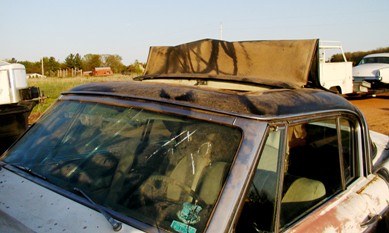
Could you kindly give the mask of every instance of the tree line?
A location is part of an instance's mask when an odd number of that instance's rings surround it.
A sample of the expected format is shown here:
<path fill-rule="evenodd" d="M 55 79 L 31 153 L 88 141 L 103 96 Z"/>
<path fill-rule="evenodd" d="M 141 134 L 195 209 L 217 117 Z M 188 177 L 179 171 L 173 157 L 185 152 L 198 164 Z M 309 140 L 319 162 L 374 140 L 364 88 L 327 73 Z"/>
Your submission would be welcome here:
<path fill-rule="evenodd" d="M 122 59 L 119 55 L 105 54 L 87 54 L 82 57 L 79 53 L 74 54 L 72 53 L 65 58 L 64 62 L 61 62 L 53 57 L 43 57 L 41 61 L 32 62 L 30 61 L 18 61 L 14 58 L 7 60 L 10 63 L 19 63 L 24 65 L 26 69 L 26 73 L 42 73 L 42 62 L 43 64 L 44 75 L 49 76 L 56 76 L 58 70 L 70 69 L 86 71 L 90 71 L 97 67 L 110 67 L 114 73 L 120 74 L 133 73 L 137 74 L 141 74 L 145 65 L 137 60 L 136 59 L 134 63 L 127 66 L 122 63 Z"/>
<path fill-rule="evenodd" d="M 386 48 L 379 48 L 374 50 L 366 51 L 349 52 L 345 52 L 346 60 L 353 63 L 353 66 L 355 66 L 361 61 L 364 56 L 375 53 L 389 53 L 389 47 L 384 47 Z M 335 54 L 331 57 L 330 61 L 333 62 L 339 62 L 343 61 L 343 58 L 342 54 Z"/>
<path fill-rule="evenodd" d="M 119 55 L 105 54 L 87 54 L 82 57 L 79 53 L 74 54 L 70 53 L 65 59 L 64 62 L 60 62 L 53 57 L 43 57 L 41 61 L 32 62 L 30 61 L 18 61 L 14 58 L 7 60 L 10 63 L 19 63 L 24 65 L 27 73 L 42 73 L 42 62 L 44 69 L 44 75 L 49 76 L 56 76 L 57 70 L 70 69 L 89 71 L 96 67 L 110 67 L 114 73 L 121 74 L 142 74 L 144 68 L 146 64 L 135 60 L 134 63 L 127 66 L 122 63 L 122 59 Z M 384 48 L 380 48 L 368 51 L 346 52 L 345 54 L 347 61 L 353 62 L 353 66 L 357 65 L 364 56 L 374 53 L 389 53 L 389 46 Z M 342 54 L 334 54 L 329 61 L 334 62 L 339 62 L 344 60 Z"/>

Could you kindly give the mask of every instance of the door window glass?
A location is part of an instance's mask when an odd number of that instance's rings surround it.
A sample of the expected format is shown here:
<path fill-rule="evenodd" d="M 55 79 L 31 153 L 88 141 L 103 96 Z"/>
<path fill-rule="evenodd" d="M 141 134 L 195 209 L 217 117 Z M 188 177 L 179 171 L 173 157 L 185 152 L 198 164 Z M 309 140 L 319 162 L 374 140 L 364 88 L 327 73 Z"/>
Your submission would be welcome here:
<path fill-rule="evenodd" d="M 281 153 L 280 146 L 282 146 L 281 141 L 282 130 L 270 132 L 261 155 L 261 157 L 247 195 L 245 199 L 245 204 L 237 228 L 237 232 L 252 232 L 273 231 L 273 224 L 276 212 L 276 207 L 277 193 L 280 177 L 280 163 Z"/>
<path fill-rule="evenodd" d="M 355 134 L 352 125 L 352 121 L 341 118 L 333 118 L 325 120 L 315 121 L 300 124 L 285 126 L 286 130 L 282 129 L 270 132 L 267 139 L 245 200 L 245 204 L 236 229 L 240 232 L 274 231 L 287 227 L 313 210 L 327 199 L 344 190 L 346 184 L 355 178 L 355 138 Z"/>

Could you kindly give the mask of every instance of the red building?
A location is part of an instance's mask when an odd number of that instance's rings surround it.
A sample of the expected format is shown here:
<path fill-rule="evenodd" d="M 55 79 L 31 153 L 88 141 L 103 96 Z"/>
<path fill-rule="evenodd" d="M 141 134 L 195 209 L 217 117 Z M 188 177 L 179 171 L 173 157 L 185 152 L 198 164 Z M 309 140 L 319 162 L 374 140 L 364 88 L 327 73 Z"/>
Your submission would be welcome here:
<path fill-rule="evenodd" d="M 92 74 L 90 75 L 95 76 L 105 76 L 112 75 L 113 73 L 112 69 L 109 67 L 97 67 L 92 70 Z"/>

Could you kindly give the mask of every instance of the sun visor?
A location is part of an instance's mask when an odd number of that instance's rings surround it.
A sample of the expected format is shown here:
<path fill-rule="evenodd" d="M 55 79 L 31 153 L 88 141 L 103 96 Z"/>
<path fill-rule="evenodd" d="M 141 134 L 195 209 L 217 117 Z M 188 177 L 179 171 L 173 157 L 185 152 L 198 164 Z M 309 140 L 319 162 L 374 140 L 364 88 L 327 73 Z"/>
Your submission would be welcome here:
<path fill-rule="evenodd" d="M 230 42 L 218 40 L 207 39 L 174 46 L 154 46 L 150 48 L 145 74 L 148 77 L 176 77 L 219 78 L 243 81 L 262 84 L 272 82 L 288 83 L 296 87 L 301 87 L 307 84 L 310 71 L 312 64 L 315 59 L 318 43 L 318 39 L 306 40 L 274 40 L 252 41 Z"/>

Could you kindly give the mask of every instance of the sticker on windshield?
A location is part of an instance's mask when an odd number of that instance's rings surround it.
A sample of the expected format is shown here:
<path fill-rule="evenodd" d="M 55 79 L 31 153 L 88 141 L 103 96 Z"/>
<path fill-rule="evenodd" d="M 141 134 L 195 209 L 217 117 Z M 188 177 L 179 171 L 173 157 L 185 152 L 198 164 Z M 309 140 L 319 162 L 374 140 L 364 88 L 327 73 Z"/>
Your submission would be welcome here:
<path fill-rule="evenodd" d="M 178 232 L 183 233 L 196 233 L 197 229 L 184 223 L 174 220 L 173 221 L 170 226 L 173 229 Z"/>
<path fill-rule="evenodd" d="M 183 205 L 182 210 L 178 211 L 177 213 L 177 217 L 183 222 L 187 224 L 195 224 L 199 222 L 200 221 L 200 217 L 199 214 L 202 209 L 202 207 L 196 204 L 188 203 L 190 202 L 184 202 Z"/>

